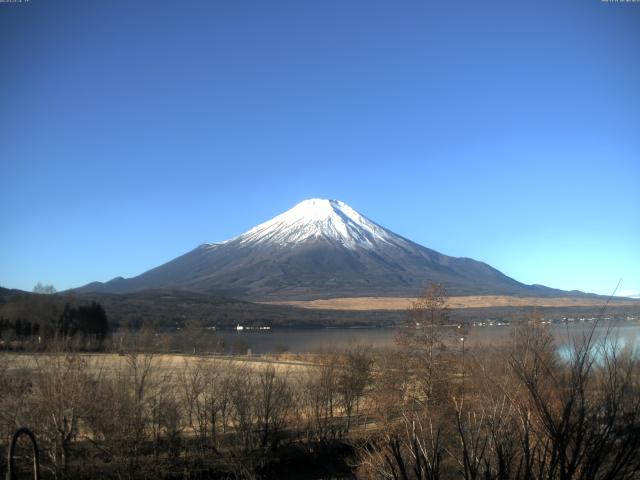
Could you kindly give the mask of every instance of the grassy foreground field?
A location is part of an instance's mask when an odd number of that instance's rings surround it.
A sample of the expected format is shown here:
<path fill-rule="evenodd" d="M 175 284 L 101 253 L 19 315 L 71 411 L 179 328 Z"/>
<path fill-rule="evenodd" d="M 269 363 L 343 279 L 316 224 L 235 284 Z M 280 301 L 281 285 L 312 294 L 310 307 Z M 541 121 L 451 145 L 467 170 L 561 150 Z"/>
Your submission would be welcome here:
<path fill-rule="evenodd" d="M 203 368 L 219 370 L 224 369 L 242 368 L 257 371 L 267 366 L 272 366 L 277 373 L 300 374 L 320 365 L 318 356 L 308 354 L 302 355 L 287 354 L 277 355 L 239 356 L 173 354 L 153 354 L 154 369 L 166 377 L 169 373 L 179 378 L 196 362 L 200 363 Z M 42 366 L 50 364 L 57 359 L 67 354 L 33 353 L 5 353 L 0 356 L 0 361 L 3 371 L 10 374 L 14 373 L 26 376 L 34 374 L 40 370 Z M 100 372 L 104 374 L 124 369 L 130 360 L 128 356 L 114 353 L 77 353 L 73 355 L 85 361 L 90 372 L 95 373 Z"/>

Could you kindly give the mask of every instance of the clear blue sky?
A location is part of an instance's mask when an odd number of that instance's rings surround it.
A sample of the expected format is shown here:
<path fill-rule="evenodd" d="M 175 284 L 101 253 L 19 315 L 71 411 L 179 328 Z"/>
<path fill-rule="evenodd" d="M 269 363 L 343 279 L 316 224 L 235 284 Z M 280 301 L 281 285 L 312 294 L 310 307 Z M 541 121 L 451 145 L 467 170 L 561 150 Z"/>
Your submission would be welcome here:
<path fill-rule="evenodd" d="M 640 292 L 640 3 L 604 3 L 599 0 L 471 1 L 154 1 L 35 1 L 0 4 L 0 286 L 30 290 L 38 280 L 64 289 L 118 276 L 133 276 L 206 242 L 226 240 L 310 197 L 339 198 L 389 229 L 442 253 L 485 261 L 520 281 L 607 294 L 622 277 L 621 292 Z"/>

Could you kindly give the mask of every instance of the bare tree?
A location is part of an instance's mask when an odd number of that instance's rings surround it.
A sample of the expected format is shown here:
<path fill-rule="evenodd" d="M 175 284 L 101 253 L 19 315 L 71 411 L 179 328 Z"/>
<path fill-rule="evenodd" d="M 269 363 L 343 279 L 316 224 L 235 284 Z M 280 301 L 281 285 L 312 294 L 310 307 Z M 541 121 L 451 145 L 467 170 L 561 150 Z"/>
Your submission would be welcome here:
<path fill-rule="evenodd" d="M 340 397 L 342 407 L 347 417 L 347 424 L 346 426 L 347 432 L 350 428 L 352 415 L 355 409 L 357 414 L 359 402 L 371 380 L 371 370 L 373 361 L 369 347 L 362 345 L 350 344 L 342 356 L 342 360 L 339 373 L 338 371 L 337 387 Z"/>
<path fill-rule="evenodd" d="M 48 356 L 37 364 L 34 393 L 31 397 L 33 406 L 34 421 L 38 427 L 39 437 L 43 443 L 50 463 L 50 468 L 55 478 L 65 478 L 68 470 L 71 446 L 76 440 L 79 430 L 79 421 L 85 414 L 87 388 L 89 384 L 88 379 L 87 363 L 82 357 L 76 354 L 58 354 Z"/>
<path fill-rule="evenodd" d="M 518 329 L 511 350 L 475 352 L 468 366 L 468 382 L 464 396 L 453 393 L 446 402 L 426 403 L 428 415 L 406 403 L 402 409 L 402 420 L 388 425 L 382 438 L 373 438 L 361 452 L 362 466 L 368 477 L 414 479 L 458 476 L 466 480 L 477 479 L 619 479 L 636 478 L 640 467 L 640 363 L 637 352 L 621 350 L 605 335 L 601 342 L 595 340 L 595 326 L 575 341 L 571 355 L 561 357 L 551 335 L 545 327 L 534 322 Z M 438 448 L 425 449 L 421 446 L 438 444 Z M 447 378 L 456 378 L 453 371 Z M 448 458 L 440 457 L 444 450 Z M 428 425 L 428 429 L 418 427 Z"/>
<path fill-rule="evenodd" d="M 360 475 L 364 478 L 415 480 L 436 480 L 442 477 L 442 464 L 445 458 L 445 449 L 442 436 L 442 431 L 440 427 L 434 427 L 430 413 L 426 410 L 412 412 L 402 417 L 400 422 L 395 429 L 387 431 L 378 437 L 369 440 L 371 447 L 361 449 L 361 462 L 359 467 Z"/>
<path fill-rule="evenodd" d="M 234 377 L 230 379 L 230 403 L 233 421 L 238 439 L 238 444 L 244 452 L 249 451 L 254 445 L 253 427 L 256 419 L 256 414 L 254 406 L 253 397 L 255 393 L 255 380 L 251 374 L 250 368 L 244 367 L 234 367 Z"/>
<path fill-rule="evenodd" d="M 45 294 L 55 294 L 57 291 L 55 287 L 53 285 L 49 284 L 43 284 L 39 282 L 34 286 L 33 291 L 34 293 Z"/>
<path fill-rule="evenodd" d="M 204 330 L 201 324 L 195 320 L 187 320 L 183 325 L 180 331 L 181 337 L 183 337 L 187 343 L 190 351 L 194 355 L 199 352 L 200 348 L 202 347 Z"/>
<path fill-rule="evenodd" d="M 148 429 L 160 428 L 154 422 L 154 409 L 159 403 L 158 390 L 167 386 L 159 383 L 156 373 L 161 367 L 156 360 L 153 353 L 141 353 L 131 351 L 116 364 L 111 366 L 107 374 L 95 381 L 91 389 L 92 394 L 84 424 L 88 432 L 87 439 L 92 442 L 105 461 L 110 462 L 115 461 L 121 470 L 122 475 L 133 476 L 138 469 L 142 447 L 148 439 Z"/>
<path fill-rule="evenodd" d="M 406 356 L 406 361 L 413 375 L 412 382 L 415 388 L 414 400 L 420 403 L 434 401 L 436 397 L 437 389 L 443 383 L 443 359 L 438 355 L 445 350 L 443 327 L 447 319 L 446 301 L 447 297 L 445 289 L 439 284 L 431 283 L 425 289 L 421 297 L 414 301 L 408 311 L 408 317 L 407 328 L 398 335 L 397 342 Z"/>
<path fill-rule="evenodd" d="M 595 340 L 595 326 L 575 342 L 567 365 L 558 365 L 558 360 L 544 350 L 529 349 L 524 356 L 512 358 L 512 367 L 527 394 L 519 406 L 531 417 L 531 428 L 538 444 L 544 446 L 533 451 L 539 472 L 547 478 L 625 478 L 640 468 L 640 367 L 637 356 L 629 352 L 624 353 L 606 335 L 599 345 Z M 535 335 L 531 343 L 536 344 Z"/>
<path fill-rule="evenodd" d="M 150 403 L 149 426 L 152 433 L 152 437 L 155 461 L 158 462 L 161 451 L 166 450 L 170 458 L 175 459 L 179 455 L 182 432 L 184 428 L 184 418 L 180 406 L 180 402 L 177 394 L 171 386 L 173 381 L 169 379 L 163 387 L 155 389 L 150 399 Z M 165 381 L 167 377 L 165 374 Z"/>
<path fill-rule="evenodd" d="M 263 448 L 269 445 L 276 446 L 278 441 L 278 436 L 284 427 L 289 412 L 292 406 L 292 389 L 288 381 L 286 374 L 278 373 L 273 365 L 269 364 L 259 371 L 256 385 L 255 400 L 255 406 L 257 425 L 261 433 L 260 443 Z"/>
<path fill-rule="evenodd" d="M 373 411 L 378 421 L 385 425 L 400 417 L 411 390 L 411 374 L 407 363 L 406 352 L 391 348 L 380 351 L 372 368 L 372 381 L 371 392 Z"/>
<path fill-rule="evenodd" d="M 308 433 L 319 440 L 325 440 L 335 438 L 339 432 L 335 420 L 335 409 L 339 400 L 338 391 L 338 382 L 339 360 L 335 350 L 324 354 L 323 363 L 319 366 L 308 371 L 306 375 L 304 387 L 305 405 L 308 411 L 307 415 L 310 422 Z"/>
<path fill-rule="evenodd" d="M 204 440 L 208 432 L 208 415 L 201 419 L 200 411 L 201 409 L 201 398 L 205 389 L 205 373 L 202 360 L 196 360 L 186 362 L 183 374 L 178 376 L 177 380 L 180 390 L 182 403 L 186 412 L 187 422 L 193 430 Z"/>

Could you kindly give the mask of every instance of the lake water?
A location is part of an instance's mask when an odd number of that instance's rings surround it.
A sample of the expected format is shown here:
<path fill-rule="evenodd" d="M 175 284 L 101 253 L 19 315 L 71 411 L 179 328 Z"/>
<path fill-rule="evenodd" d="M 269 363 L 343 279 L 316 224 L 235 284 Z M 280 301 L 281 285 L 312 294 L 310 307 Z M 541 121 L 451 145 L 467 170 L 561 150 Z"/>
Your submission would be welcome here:
<path fill-rule="evenodd" d="M 254 354 L 272 353 L 280 351 L 286 351 L 294 353 L 307 353 L 316 352 L 329 347 L 343 347 L 353 342 L 379 347 L 393 346 L 400 329 L 390 328 L 335 328 L 313 329 L 280 329 L 274 328 L 270 330 L 253 330 L 216 332 L 216 336 L 223 337 L 226 353 L 243 353 L 248 349 Z M 478 345 L 510 341 L 514 327 L 508 326 L 471 327 L 465 339 L 465 344 L 472 348 Z M 629 322 L 618 322 L 610 325 L 596 327 L 596 336 L 600 337 L 608 331 L 610 336 L 619 344 L 637 343 L 640 338 L 640 324 Z M 562 351 L 574 338 L 593 327 L 591 323 L 566 324 L 548 325 Z M 456 328 L 447 328 L 446 332 L 451 341 L 459 341 L 460 336 Z"/>

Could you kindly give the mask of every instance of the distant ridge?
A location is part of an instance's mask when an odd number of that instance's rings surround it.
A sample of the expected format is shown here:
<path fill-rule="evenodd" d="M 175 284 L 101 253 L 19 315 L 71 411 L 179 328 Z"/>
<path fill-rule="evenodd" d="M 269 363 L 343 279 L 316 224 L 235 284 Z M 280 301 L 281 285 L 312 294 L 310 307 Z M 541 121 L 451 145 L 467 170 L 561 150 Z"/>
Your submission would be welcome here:
<path fill-rule="evenodd" d="M 581 292 L 568 292 L 539 285 L 526 285 L 507 276 L 485 263 L 468 258 L 451 257 L 419 245 L 380 226 L 341 201 L 315 198 L 303 201 L 287 211 L 226 242 L 205 244 L 156 268 L 129 279 L 118 277 L 106 283 L 94 282 L 79 288 L 81 292 L 125 293 L 151 289 L 166 288 L 215 293 L 253 300 L 306 300 L 311 299 L 368 296 L 416 296 L 427 282 L 443 283 L 450 295 L 508 295 L 550 297 L 587 295 Z"/>

